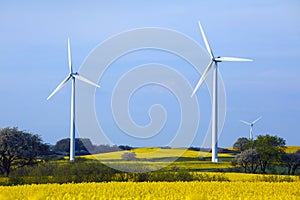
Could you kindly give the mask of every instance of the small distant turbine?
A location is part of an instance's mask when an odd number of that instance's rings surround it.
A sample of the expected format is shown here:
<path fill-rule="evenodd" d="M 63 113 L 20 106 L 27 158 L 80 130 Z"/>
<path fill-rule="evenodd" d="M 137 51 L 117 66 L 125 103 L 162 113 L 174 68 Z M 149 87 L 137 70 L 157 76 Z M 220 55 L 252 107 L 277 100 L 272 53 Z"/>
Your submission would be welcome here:
<path fill-rule="evenodd" d="M 230 57 L 215 57 L 211 49 L 200 22 L 199 20 L 199 26 L 205 45 L 210 57 L 210 61 L 202 76 L 196 86 L 191 96 L 192 98 L 205 79 L 209 71 L 212 70 L 213 74 L 213 84 L 212 105 L 212 162 L 218 162 L 218 137 L 217 139 L 218 133 L 218 96 L 217 98 L 218 90 L 218 63 L 223 62 L 247 62 L 251 61 L 253 60 L 249 59 Z"/>
<path fill-rule="evenodd" d="M 242 120 L 239 121 L 249 126 L 250 128 L 250 140 L 253 140 L 253 132 L 252 134 L 254 124 L 258 122 L 262 117 L 260 117 L 258 118 L 252 122 L 249 122 Z"/>
<path fill-rule="evenodd" d="M 71 79 L 72 79 L 72 88 L 71 103 L 71 107 L 70 134 L 70 160 L 71 162 L 74 161 L 75 157 L 75 80 L 77 79 L 84 82 L 96 87 L 100 87 L 100 86 L 84 77 L 80 75 L 76 72 L 73 72 L 71 57 L 70 45 L 70 41 L 68 37 L 68 58 L 69 70 L 69 74 L 57 87 L 49 96 L 47 99 L 48 100 L 56 93 Z"/>

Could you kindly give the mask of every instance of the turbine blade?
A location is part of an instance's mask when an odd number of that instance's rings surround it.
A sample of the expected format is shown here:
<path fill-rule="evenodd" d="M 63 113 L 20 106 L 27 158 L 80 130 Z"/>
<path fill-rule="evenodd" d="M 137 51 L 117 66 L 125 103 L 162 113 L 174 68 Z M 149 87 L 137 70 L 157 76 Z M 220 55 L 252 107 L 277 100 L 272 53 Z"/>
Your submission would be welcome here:
<path fill-rule="evenodd" d="M 254 124 L 259 121 L 262 117 L 262 116 L 258 118 L 251 123 Z"/>
<path fill-rule="evenodd" d="M 82 76 L 78 75 L 73 75 L 75 78 L 80 80 L 86 83 L 94 86 L 99 88 L 100 86 L 97 84 L 93 82 Z"/>
<path fill-rule="evenodd" d="M 203 29 L 201 24 L 199 20 L 198 22 L 199 26 L 203 39 L 207 50 L 211 58 L 214 58 L 214 56 L 209 44 Z"/>
<path fill-rule="evenodd" d="M 69 72 L 71 75 L 73 73 L 72 66 L 71 55 L 70 44 L 70 40 L 68 37 L 68 58 Z"/>
<path fill-rule="evenodd" d="M 214 59 L 216 60 L 214 61 L 223 62 L 250 62 L 254 60 L 250 59 L 241 58 L 229 57 L 219 57 Z"/>
<path fill-rule="evenodd" d="M 47 100 L 48 100 L 56 93 L 66 84 L 71 77 L 71 75 L 70 75 L 62 81 L 56 88 L 48 97 Z"/>
<path fill-rule="evenodd" d="M 252 124 L 243 120 L 241 120 L 239 121 L 245 124 L 250 126 Z"/>
<path fill-rule="evenodd" d="M 197 84 L 191 96 L 192 97 L 193 97 L 195 93 L 196 93 L 198 89 L 201 85 L 205 79 L 207 75 L 213 64 L 213 60 L 212 62 L 211 60 L 204 72 Z"/>

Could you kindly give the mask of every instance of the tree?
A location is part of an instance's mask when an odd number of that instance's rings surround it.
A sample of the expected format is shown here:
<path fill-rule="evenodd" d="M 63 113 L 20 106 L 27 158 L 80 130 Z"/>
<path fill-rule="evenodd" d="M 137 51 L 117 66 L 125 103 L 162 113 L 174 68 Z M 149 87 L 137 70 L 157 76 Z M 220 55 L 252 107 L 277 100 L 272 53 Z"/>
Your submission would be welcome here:
<path fill-rule="evenodd" d="M 296 170 L 299 166 L 300 168 L 300 151 L 295 152 L 297 153 L 288 153 L 284 154 L 283 159 L 282 158 L 283 163 L 287 166 L 288 170 L 288 175 L 295 175 Z"/>
<path fill-rule="evenodd" d="M 133 148 L 133 147 L 126 145 L 119 145 L 118 148 L 122 150 L 132 150 Z"/>
<path fill-rule="evenodd" d="M 258 154 L 260 167 L 262 173 L 265 173 L 267 166 L 272 162 L 281 160 L 281 159 L 284 154 L 286 148 L 285 144 L 285 140 L 279 137 L 275 136 L 271 136 L 267 134 L 266 136 L 261 135 L 260 134 L 254 142 L 254 146 Z"/>
<path fill-rule="evenodd" d="M 265 173 L 266 170 L 270 163 L 277 161 L 282 161 L 282 157 L 284 154 L 286 148 L 285 144 L 285 140 L 279 137 L 275 136 L 271 136 L 267 134 L 268 135 L 259 135 L 256 140 L 252 140 L 238 139 L 234 146 L 243 148 L 243 151 L 237 155 L 235 159 L 232 160 L 233 164 L 238 164 L 244 167 L 246 172 L 248 171 L 254 173 L 259 165 L 261 173 Z M 251 159 L 255 159 L 252 162 Z M 258 161 L 258 163 L 255 162 Z"/>
<path fill-rule="evenodd" d="M 18 130 L 17 126 L 12 128 L 8 127 L 0 130 L 0 171 L 6 176 L 8 176 L 12 168 L 18 168 L 27 165 L 35 164 L 37 162 L 37 158 L 44 156 L 49 154 L 49 145 L 42 143 L 42 140 L 39 135 L 33 135 L 33 134 Z"/>
<path fill-rule="evenodd" d="M 69 152 L 70 144 L 70 139 L 66 138 L 67 139 L 64 139 L 57 141 L 55 145 L 54 145 L 52 150 L 56 153 L 67 154 Z"/>
<path fill-rule="evenodd" d="M 123 150 L 116 145 L 112 146 L 106 145 L 100 144 L 102 145 L 94 145 L 89 138 L 76 138 L 75 141 L 75 151 L 76 155 L 99 154 L 97 153 L 101 153 L 112 152 Z M 65 138 L 58 141 L 56 143 L 53 148 L 54 153 L 59 154 L 65 155 L 69 155 L 70 147 L 70 140 L 69 138 Z M 126 146 L 123 147 L 126 148 L 130 148 L 132 147 Z"/>
<path fill-rule="evenodd" d="M 90 151 L 93 151 L 94 147 L 94 146 L 90 140 L 91 139 L 83 138 L 76 138 L 75 141 L 75 153 L 78 155 L 85 155 L 90 154 Z M 65 138 L 58 141 L 53 148 L 53 151 L 57 153 L 65 155 L 69 155 L 70 147 L 70 140 L 69 138 Z"/>
<path fill-rule="evenodd" d="M 232 164 L 235 165 L 241 165 L 244 169 L 245 172 L 255 173 L 259 165 L 259 157 L 257 151 L 254 149 L 248 149 L 243 151 L 239 154 L 232 160 Z"/>
<path fill-rule="evenodd" d="M 246 138 L 244 137 L 240 137 L 242 138 L 238 138 L 238 140 L 233 144 L 233 148 L 238 149 L 239 152 L 241 152 L 245 150 L 246 148 L 247 142 L 250 141 Z"/>

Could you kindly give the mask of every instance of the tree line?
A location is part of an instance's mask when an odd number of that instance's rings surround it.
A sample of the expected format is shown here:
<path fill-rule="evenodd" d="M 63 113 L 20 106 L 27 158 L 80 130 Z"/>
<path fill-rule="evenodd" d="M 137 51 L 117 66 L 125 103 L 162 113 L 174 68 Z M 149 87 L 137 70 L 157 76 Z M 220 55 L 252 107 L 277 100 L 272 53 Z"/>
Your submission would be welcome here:
<path fill-rule="evenodd" d="M 85 155 L 102 153 L 118 151 L 125 150 L 127 146 L 119 145 L 121 146 L 113 145 L 114 146 L 106 145 L 94 145 L 89 138 L 76 138 L 75 141 L 75 154 L 78 155 Z M 69 138 L 65 138 L 58 141 L 51 149 L 54 154 L 59 155 L 68 156 L 69 154 L 70 144 L 70 140 Z"/>

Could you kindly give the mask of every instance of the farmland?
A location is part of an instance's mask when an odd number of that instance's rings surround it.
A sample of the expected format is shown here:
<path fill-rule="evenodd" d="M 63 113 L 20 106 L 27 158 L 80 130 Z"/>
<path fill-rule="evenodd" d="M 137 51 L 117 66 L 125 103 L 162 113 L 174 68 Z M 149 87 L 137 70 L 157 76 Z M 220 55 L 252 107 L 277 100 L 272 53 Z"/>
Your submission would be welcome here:
<path fill-rule="evenodd" d="M 163 169 L 171 172 L 175 168 L 182 170 L 194 170 L 206 170 L 227 169 L 233 167 L 229 161 L 234 156 L 231 154 L 220 153 L 219 155 L 225 162 L 215 163 L 210 162 L 211 153 L 198 151 L 190 150 L 179 148 L 175 148 L 165 149 L 153 147 L 154 148 L 138 148 L 128 151 L 122 151 L 90 155 L 80 157 L 90 160 L 97 160 L 111 167 L 128 171 L 134 167 L 139 170 L 153 171 Z M 134 152 L 136 155 L 136 160 L 130 161 L 124 161 L 121 156 L 126 152 Z M 200 162 L 199 157 L 203 159 Z"/>
<path fill-rule="evenodd" d="M 162 158 L 179 156 L 182 158 L 198 159 L 200 157 L 207 158 L 208 161 L 211 156 L 211 153 L 207 152 L 191 150 L 186 149 L 182 148 L 167 148 L 167 149 L 155 147 L 150 147 L 148 148 L 136 148 L 129 151 L 121 151 L 106 153 L 96 154 L 84 156 L 82 156 L 83 158 L 92 159 L 97 159 L 103 161 L 119 160 L 123 159 L 121 157 L 124 152 L 134 152 L 136 153 L 136 157 L 142 159 L 157 159 Z M 288 153 L 293 153 L 300 149 L 300 146 L 287 146 L 286 151 Z M 233 154 L 227 153 L 218 153 L 219 157 L 224 158 L 233 158 L 234 156 Z M 233 148 L 227 148 L 225 149 L 232 150 L 234 149 Z"/>
<path fill-rule="evenodd" d="M 22 199 L 104 199 L 167 199 L 196 199 L 194 200 L 209 199 L 285 199 L 294 200 L 299 199 L 300 195 L 299 186 L 300 188 L 300 182 L 284 182 L 280 183 L 258 182 L 174 182 L 170 183 L 166 182 L 144 182 L 140 183 L 120 182 L 110 182 L 108 183 L 95 183 L 63 184 L 61 185 L 57 184 L 31 185 L 27 185 L 4 187 L 0 187 L 0 198 L 5 200 Z"/>
<path fill-rule="evenodd" d="M 150 148 L 137 148 L 130 151 L 128 152 L 134 152 L 136 153 L 136 157 L 142 159 L 160 159 L 168 157 L 174 157 L 179 156 L 182 158 L 192 158 L 207 157 L 207 158 L 211 157 L 211 153 L 198 151 L 184 149 L 182 148 L 175 148 L 165 149 L 161 148 L 154 147 Z M 119 151 L 117 152 L 105 153 L 92 155 L 84 156 L 85 158 L 96 159 L 103 161 L 110 160 L 119 160 L 124 152 L 125 151 Z M 220 153 L 219 156 L 222 157 L 233 157 L 233 155 L 231 154 Z"/>
<path fill-rule="evenodd" d="M 180 148 L 169 148 L 167 149 L 155 147 L 149 148 L 139 148 L 133 149 L 129 151 L 122 151 L 106 153 L 83 156 L 81 157 L 90 160 L 97 160 L 113 168 L 120 169 L 127 171 L 134 167 L 138 170 L 141 169 L 141 171 L 145 170 L 152 171 L 163 169 L 163 170 L 170 171 L 174 170 L 174 168 L 183 171 L 230 171 L 235 167 L 231 164 L 231 160 L 235 155 L 231 153 L 219 153 L 219 158 L 223 161 L 218 163 L 214 163 L 210 162 L 211 158 L 211 153 L 207 152 L 191 150 Z M 126 152 L 134 152 L 136 156 L 136 160 L 128 161 L 124 161 L 121 156 Z M 287 146 L 286 151 L 288 153 L 293 153 L 300 149 L 300 146 Z M 229 150 L 233 151 L 233 148 L 226 148 Z M 281 169 L 280 173 L 283 173 L 284 169 Z"/>
<path fill-rule="evenodd" d="M 0 186 L 0 199 L 8 200 L 17 199 L 198 199 L 287 199 L 291 200 L 300 198 L 300 180 L 299 176 L 234 173 L 234 169 L 229 160 L 235 155 L 231 154 L 219 154 L 223 161 L 219 163 L 213 163 L 209 161 L 210 157 L 210 153 L 176 148 L 171 148 L 165 149 L 153 147 L 154 148 L 138 148 L 127 151 L 122 151 L 77 157 L 80 162 L 70 163 L 66 161 L 49 162 L 43 169 L 42 165 L 37 168 L 33 168 L 29 176 L 20 177 L 20 174 L 14 174 L 10 177 L 4 177 L 0 178 L 1 184 L 10 186 Z M 153 169 L 153 172 L 145 173 L 121 173 L 117 171 L 106 171 L 105 165 L 118 167 L 123 166 L 132 169 L 138 165 L 149 169 Z M 121 156 L 127 152 L 134 152 L 136 155 L 136 160 L 130 161 L 124 161 Z M 298 151 L 299 147 L 288 147 L 286 151 L 291 152 Z M 104 165 L 100 168 L 96 167 L 101 164 L 94 160 L 100 160 Z M 173 159 L 180 155 L 178 159 L 173 162 L 167 162 Z M 52 171 L 59 165 L 58 171 Z M 216 172 L 221 170 L 229 172 Z M 14 181 L 9 179 L 14 177 Z M 74 173 L 69 176 L 70 172 Z"/>

